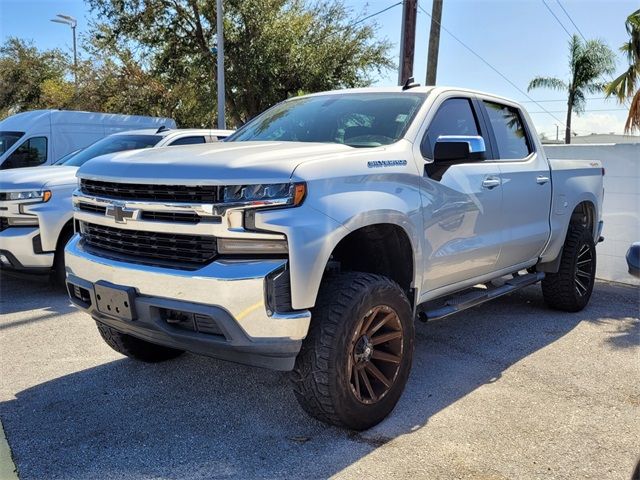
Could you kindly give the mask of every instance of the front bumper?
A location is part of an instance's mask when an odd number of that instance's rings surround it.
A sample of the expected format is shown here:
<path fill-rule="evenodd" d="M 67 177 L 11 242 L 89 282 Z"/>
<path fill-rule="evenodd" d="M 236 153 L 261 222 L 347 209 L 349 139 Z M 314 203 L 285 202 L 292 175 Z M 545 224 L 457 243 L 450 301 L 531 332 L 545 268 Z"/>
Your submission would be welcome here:
<path fill-rule="evenodd" d="M 130 263 L 95 255 L 83 247 L 82 239 L 77 235 L 66 245 L 66 258 L 67 284 L 72 302 L 87 312 L 96 320 L 124 333 L 158 344 L 237 362 L 281 370 L 292 369 L 302 341 L 307 333 L 311 315 L 308 310 L 279 313 L 270 312 L 266 296 L 266 280 L 269 275 L 283 269 L 288 262 L 283 259 L 248 260 L 218 260 L 196 271 L 189 271 Z M 135 289 L 135 310 L 138 317 L 134 320 L 123 320 L 98 311 L 94 285 L 100 281 Z M 184 330 L 168 322 L 165 314 L 167 310 L 199 315 L 212 319 L 221 334 L 213 334 Z"/>
<path fill-rule="evenodd" d="M 35 226 L 33 227 L 10 227 L 0 232 L 0 254 L 7 258 L 8 264 L 0 261 L 0 268 L 5 269 L 21 271 L 46 272 L 52 268 L 54 260 L 54 252 L 35 252 L 39 247 L 41 251 L 40 232 L 39 227 Z"/>

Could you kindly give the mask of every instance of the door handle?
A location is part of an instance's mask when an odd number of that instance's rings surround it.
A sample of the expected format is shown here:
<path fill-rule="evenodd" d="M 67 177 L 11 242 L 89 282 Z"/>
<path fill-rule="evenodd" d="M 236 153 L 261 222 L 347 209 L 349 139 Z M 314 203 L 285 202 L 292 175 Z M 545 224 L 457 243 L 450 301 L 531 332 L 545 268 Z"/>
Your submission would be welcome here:
<path fill-rule="evenodd" d="M 499 178 L 493 177 L 488 177 L 484 179 L 482 183 L 482 187 L 488 189 L 492 189 L 496 187 L 501 185 L 501 181 Z"/>
<path fill-rule="evenodd" d="M 539 175 L 538 177 L 537 175 L 536 182 L 540 185 L 542 185 L 548 182 L 550 179 L 549 177 L 541 175 Z"/>

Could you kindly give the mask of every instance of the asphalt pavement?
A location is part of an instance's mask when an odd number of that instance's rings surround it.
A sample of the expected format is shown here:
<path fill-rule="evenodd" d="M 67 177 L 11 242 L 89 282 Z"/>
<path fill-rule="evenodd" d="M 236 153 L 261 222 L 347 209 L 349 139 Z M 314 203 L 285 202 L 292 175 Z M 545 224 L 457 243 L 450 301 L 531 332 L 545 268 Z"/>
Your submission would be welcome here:
<path fill-rule="evenodd" d="M 377 427 L 359 434 L 323 425 L 303 414 L 289 387 L 287 374 L 243 366 L 189 354 L 167 363 L 148 365 L 123 358 L 102 342 L 91 318 L 71 307 L 64 294 L 41 282 L 1 276 L 0 281 L 0 417 L 20 479 L 110 479 L 307 478 L 376 479 L 402 478 L 455 479 L 628 479 L 640 453 L 640 288 L 598 282 L 590 304 L 582 313 L 570 314 L 547 310 L 537 285 L 459 315 L 428 324 L 418 324 L 414 366 L 404 395 L 391 416 Z"/>

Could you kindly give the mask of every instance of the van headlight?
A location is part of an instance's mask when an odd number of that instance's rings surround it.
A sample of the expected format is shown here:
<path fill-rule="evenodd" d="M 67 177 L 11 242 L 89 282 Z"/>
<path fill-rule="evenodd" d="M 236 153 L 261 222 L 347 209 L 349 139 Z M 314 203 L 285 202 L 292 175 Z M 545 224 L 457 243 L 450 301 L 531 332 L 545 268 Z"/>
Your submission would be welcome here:
<path fill-rule="evenodd" d="M 306 194 L 306 183 L 283 183 L 281 184 L 266 184 L 246 185 L 228 186 L 224 187 L 223 198 L 224 203 L 233 205 L 254 207 L 267 206 L 297 206 L 302 203 Z"/>
<path fill-rule="evenodd" d="M 12 192 L 7 192 L 3 195 L 5 200 L 13 201 L 22 200 L 35 200 L 43 202 L 48 202 L 52 196 L 52 192 L 49 190 L 42 190 L 38 191 L 34 191 Z"/>

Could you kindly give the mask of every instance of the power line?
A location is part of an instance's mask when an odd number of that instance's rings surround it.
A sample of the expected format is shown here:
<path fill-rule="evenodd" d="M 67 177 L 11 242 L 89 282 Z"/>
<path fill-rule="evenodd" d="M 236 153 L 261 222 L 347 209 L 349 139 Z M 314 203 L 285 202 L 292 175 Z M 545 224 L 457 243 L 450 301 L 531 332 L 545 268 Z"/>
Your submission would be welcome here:
<path fill-rule="evenodd" d="M 537 101 L 532 98 L 528 93 L 523 90 L 475 51 L 461 40 L 449 30 L 439 22 L 441 28 L 466 49 L 479 59 L 523 95 L 530 100 L 530 102 L 535 104 L 560 124 L 566 128 L 566 126 L 563 122 L 550 112 L 549 112 Z M 430 18 L 432 17 L 419 3 L 418 6 L 419 9 Z"/>
<path fill-rule="evenodd" d="M 542 103 L 567 102 L 566 98 L 562 99 L 552 100 L 554 99 L 537 100 L 536 103 Z M 585 97 L 585 100 L 604 100 L 608 97 Z M 531 101 L 522 101 L 519 103 L 531 103 Z"/>
<path fill-rule="evenodd" d="M 402 4 L 402 1 L 399 1 L 394 4 L 387 7 L 379 11 L 369 15 L 351 24 L 350 26 L 354 26 L 367 20 L 371 18 L 381 14 L 397 6 Z"/>
<path fill-rule="evenodd" d="M 623 108 L 614 108 L 612 109 L 588 109 L 583 111 L 582 113 L 595 112 L 602 112 L 627 111 L 627 109 Z M 566 110 L 560 110 L 556 111 L 539 111 L 541 112 L 533 111 L 529 111 L 528 113 L 532 114 L 553 113 L 566 113 Z"/>
<path fill-rule="evenodd" d="M 541 0 L 547 9 L 556 20 L 559 24 L 564 30 L 571 39 L 572 35 L 560 20 L 546 2 L 545 0 Z"/>
<path fill-rule="evenodd" d="M 578 32 L 585 42 L 587 41 L 585 37 L 574 21 L 570 15 L 559 0 L 556 0 L 556 1 L 565 14 Z"/>

